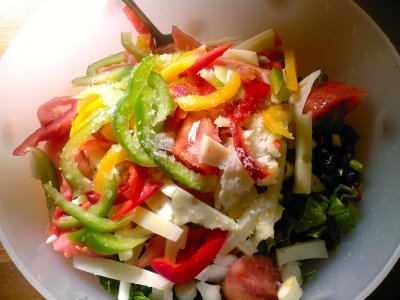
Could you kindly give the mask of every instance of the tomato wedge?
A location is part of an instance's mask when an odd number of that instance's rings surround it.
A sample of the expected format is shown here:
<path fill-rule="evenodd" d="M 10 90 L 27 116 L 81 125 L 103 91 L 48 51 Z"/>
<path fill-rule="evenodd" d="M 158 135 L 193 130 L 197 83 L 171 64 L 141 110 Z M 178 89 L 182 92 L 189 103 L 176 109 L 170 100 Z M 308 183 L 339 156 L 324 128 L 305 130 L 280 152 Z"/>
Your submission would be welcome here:
<path fill-rule="evenodd" d="M 361 101 L 368 93 L 366 90 L 358 87 L 347 85 L 343 83 L 335 81 L 329 81 L 319 85 L 311 90 L 303 109 L 303 113 L 312 112 L 312 116 L 313 120 L 323 117 L 328 119 L 333 122 L 342 118 L 349 112 L 358 106 Z"/>
<path fill-rule="evenodd" d="M 251 300 L 270 299 L 268 300 L 278 299 L 277 292 L 278 286 L 281 279 L 279 271 L 273 266 L 272 262 L 267 256 L 255 255 L 253 256 L 243 256 L 234 262 L 225 279 L 223 286 L 223 290 L 225 295 L 228 300 L 240 300 L 244 299 Z"/>

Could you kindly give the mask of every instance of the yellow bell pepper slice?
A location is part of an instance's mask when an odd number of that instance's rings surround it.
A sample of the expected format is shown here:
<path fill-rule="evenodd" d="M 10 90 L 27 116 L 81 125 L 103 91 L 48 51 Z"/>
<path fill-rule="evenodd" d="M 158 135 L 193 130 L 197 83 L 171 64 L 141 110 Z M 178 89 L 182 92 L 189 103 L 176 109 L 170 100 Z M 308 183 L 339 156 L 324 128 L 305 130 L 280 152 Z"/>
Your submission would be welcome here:
<path fill-rule="evenodd" d="M 142 35 L 138 35 L 136 43 L 137 46 L 143 50 L 147 52 L 151 53 L 152 49 L 151 48 L 151 38 L 152 38 L 150 34 L 140 34 Z"/>
<path fill-rule="evenodd" d="M 294 138 L 292 134 L 288 130 L 286 127 L 289 122 L 293 120 L 295 115 L 292 107 L 288 104 L 281 104 L 277 105 L 273 105 L 264 111 L 262 113 L 264 121 L 264 125 L 272 132 L 280 135 L 290 139 Z"/>
<path fill-rule="evenodd" d="M 128 158 L 127 152 L 119 145 L 113 145 L 107 152 L 104 156 L 99 165 L 94 182 L 94 191 L 101 193 L 105 180 L 107 180 L 107 176 L 111 175 L 116 165 Z"/>
<path fill-rule="evenodd" d="M 286 84 L 289 90 L 295 93 L 298 89 L 297 72 L 295 56 L 293 49 L 292 49 L 288 47 L 283 47 L 284 58 L 285 62 L 285 70 Z"/>
<path fill-rule="evenodd" d="M 182 53 L 176 56 L 171 56 L 171 62 L 166 65 L 163 65 L 159 72 L 164 79 L 168 83 L 178 80 L 178 75 L 182 72 L 189 68 L 196 61 L 200 54 L 204 53 L 207 49 L 204 47 L 200 47 L 193 50 Z M 155 70 L 158 71 L 157 68 L 156 66 Z"/>
<path fill-rule="evenodd" d="M 100 96 L 96 98 L 84 101 L 80 100 L 77 110 L 77 114 L 72 124 L 70 132 L 70 136 L 72 136 L 89 121 L 91 116 L 92 116 L 93 112 L 101 108 L 104 108 L 105 106 Z"/>
<path fill-rule="evenodd" d="M 197 111 L 210 109 L 229 101 L 236 93 L 241 85 L 241 79 L 239 73 L 234 72 L 228 82 L 224 86 L 217 90 L 207 95 L 202 96 L 196 95 L 189 95 L 175 98 L 175 102 L 177 103 L 179 107 L 185 111 Z"/>

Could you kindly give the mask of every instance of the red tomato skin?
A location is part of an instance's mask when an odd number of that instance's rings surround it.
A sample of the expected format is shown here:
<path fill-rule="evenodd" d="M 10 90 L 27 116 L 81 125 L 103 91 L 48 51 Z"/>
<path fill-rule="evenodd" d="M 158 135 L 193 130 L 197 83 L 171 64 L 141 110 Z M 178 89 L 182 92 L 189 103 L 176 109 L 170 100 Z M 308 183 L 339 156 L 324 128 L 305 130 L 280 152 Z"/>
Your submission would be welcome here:
<path fill-rule="evenodd" d="M 213 124 L 212 120 L 202 113 L 190 113 L 183 122 L 175 137 L 175 144 L 172 152 L 188 167 L 205 174 L 216 174 L 219 169 L 205 164 L 200 164 L 198 160 L 198 156 L 203 135 L 206 135 L 215 140 L 220 141 L 217 127 Z M 200 123 L 194 140 L 189 141 L 189 134 L 193 125 L 198 120 Z"/>
<path fill-rule="evenodd" d="M 277 294 L 277 289 L 278 283 L 282 280 L 279 271 L 274 267 L 272 262 L 267 256 L 255 255 L 253 256 L 243 256 L 234 263 L 228 273 L 223 284 L 223 290 L 224 294 L 228 300 L 273 300 L 278 299 Z"/>
<path fill-rule="evenodd" d="M 185 51 L 192 50 L 201 46 L 201 43 L 197 41 L 181 30 L 176 26 L 173 26 L 172 29 L 171 33 L 174 41 L 175 50 L 178 51 Z"/>
<path fill-rule="evenodd" d="M 328 116 L 328 113 L 332 113 L 333 117 L 342 117 L 359 105 L 362 100 L 368 93 L 366 90 L 358 87 L 347 85 L 343 83 L 335 81 L 329 81 L 321 84 L 311 90 L 303 109 L 303 115 L 311 111 L 313 120 L 317 119 L 324 116 Z M 339 113 L 342 116 L 335 116 Z"/>

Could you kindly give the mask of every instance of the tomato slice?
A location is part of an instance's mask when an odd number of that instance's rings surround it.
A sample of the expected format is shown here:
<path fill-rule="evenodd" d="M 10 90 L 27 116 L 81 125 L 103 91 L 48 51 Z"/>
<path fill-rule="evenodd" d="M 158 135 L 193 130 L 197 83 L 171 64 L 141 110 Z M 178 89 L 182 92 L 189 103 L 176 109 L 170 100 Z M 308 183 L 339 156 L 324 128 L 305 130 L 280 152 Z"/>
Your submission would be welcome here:
<path fill-rule="evenodd" d="M 243 256 L 234 262 L 225 279 L 223 286 L 223 290 L 225 295 L 228 300 L 256 300 L 267 299 L 269 300 L 278 299 L 277 292 L 278 285 L 281 280 L 279 271 L 273 266 L 272 262 L 267 256 L 255 255 L 253 256 Z"/>
<path fill-rule="evenodd" d="M 206 164 L 200 164 L 198 159 L 203 135 L 206 135 L 215 140 L 220 141 L 217 128 L 206 114 L 201 112 L 199 113 L 189 113 L 183 122 L 176 135 L 174 147 L 172 151 L 186 166 L 204 174 L 215 174 L 218 172 L 218 168 L 213 167 Z"/>
<path fill-rule="evenodd" d="M 156 258 L 164 256 L 166 239 L 164 237 L 157 235 L 153 236 L 148 242 L 145 247 L 145 251 L 141 257 L 139 259 L 137 263 L 137 266 L 143 268 L 150 265 L 150 261 L 151 261 Z"/>
<path fill-rule="evenodd" d="M 335 121 L 343 117 L 350 111 L 357 107 L 362 100 L 368 93 L 366 90 L 358 87 L 347 85 L 343 83 L 334 81 L 329 81 L 319 85 L 311 90 L 303 109 L 303 113 L 312 112 L 312 116 L 313 120 L 323 117 Z"/>
<path fill-rule="evenodd" d="M 181 30 L 176 26 L 172 26 L 172 32 L 171 32 L 174 42 L 175 50 L 178 51 L 186 51 L 191 50 L 197 48 L 201 46 L 201 43 L 197 41 Z"/>
<path fill-rule="evenodd" d="M 126 5 L 123 9 L 123 11 L 128 19 L 132 24 L 137 32 L 140 34 L 150 34 L 150 30 L 148 28 L 134 12 L 127 6 Z"/>

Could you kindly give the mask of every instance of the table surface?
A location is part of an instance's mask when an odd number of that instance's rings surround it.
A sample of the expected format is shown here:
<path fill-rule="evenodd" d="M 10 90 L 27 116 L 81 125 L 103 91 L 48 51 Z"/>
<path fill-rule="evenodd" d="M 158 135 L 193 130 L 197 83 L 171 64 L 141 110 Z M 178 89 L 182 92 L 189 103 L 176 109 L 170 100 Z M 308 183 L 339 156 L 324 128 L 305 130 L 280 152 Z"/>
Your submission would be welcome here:
<path fill-rule="evenodd" d="M 3 55 L 8 45 L 12 39 L 34 11 L 36 11 L 45 0 L 0 0 L 0 57 Z M 0 299 L 7 300 L 28 299 L 33 300 L 44 299 L 26 280 L 18 270 L 8 256 L 1 244 L 0 245 Z M 371 15 L 393 42 L 399 52 L 400 50 L 400 6 L 397 0 L 383 0 L 379 1 L 373 0 L 356 0 L 357 3 Z M 368 298 L 369 300 L 382 299 L 390 299 L 400 291 L 399 285 L 400 279 L 399 271 L 400 267 L 399 262 L 388 276 L 372 295 Z"/>

